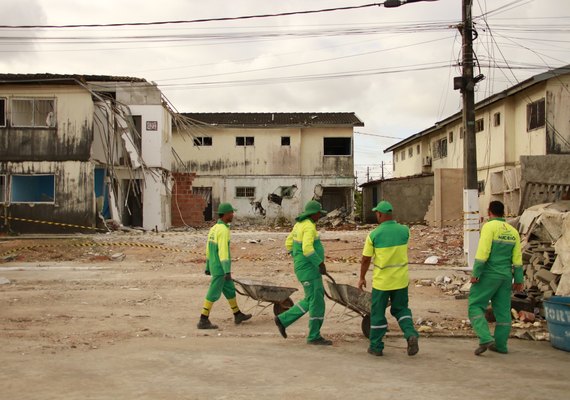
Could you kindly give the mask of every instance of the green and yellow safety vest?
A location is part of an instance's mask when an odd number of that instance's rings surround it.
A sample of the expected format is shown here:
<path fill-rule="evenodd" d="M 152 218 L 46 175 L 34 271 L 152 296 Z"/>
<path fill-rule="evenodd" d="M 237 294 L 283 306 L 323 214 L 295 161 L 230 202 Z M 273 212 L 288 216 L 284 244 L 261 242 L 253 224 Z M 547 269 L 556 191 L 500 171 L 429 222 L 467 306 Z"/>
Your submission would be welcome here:
<path fill-rule="evenodd" d="M 230 227 L 220 219 L 209 231 L 206 249 L 206 255 L 207 259 L 206 264 L 206 270 L 210 272 L 212 276 L 219 276 L 231 272 L 230 238 Z"/>
<path fill-rule="evenodd" d="M 319 265 L 325 260 L 324 249 L 319 236 L 315 223 L 310 217 L 295 224 L 292 231 L 288 236 L 285 243 L 286 248 L 293 255 L 295 273 L 298 279 L 302 282 L 320 278 Z"/>
<path fill-rule="evenodd" d="M 518 231 L 506 222 L 504 218 L 492 218 L 486 223 L 482 227 L 474 264 L 472 276 L 479 278 L 483 275 L 488 277 L 512 279 L 514 274 L 515 283 L 523 283 L 524 279 L 520 238 Z"/>
<path fill-rule="evenodd" d="M 401 289 L 408 286 L 409 282 L 408 267 L 408 243 L 410 232 L 407 226 L 399 224 L 395 220 L 390 220 L 382 223 L 367 236 L 362 254 L 366 257 L 373 257 L 374 268 L 372 285 L 374 289 L 385 291 Z"/>

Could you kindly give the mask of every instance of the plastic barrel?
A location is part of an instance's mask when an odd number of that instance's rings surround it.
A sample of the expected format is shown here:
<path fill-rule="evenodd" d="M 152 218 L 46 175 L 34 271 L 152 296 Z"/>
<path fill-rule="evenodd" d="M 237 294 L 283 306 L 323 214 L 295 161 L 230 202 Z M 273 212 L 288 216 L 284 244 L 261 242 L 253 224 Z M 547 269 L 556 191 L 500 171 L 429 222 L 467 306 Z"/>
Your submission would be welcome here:
<path fill-rule="evenodd" d="M 554 296 L 544 302 L 546 321 L 547 319 L 551 345 L 556 348 L 566 351 L 570 351 L 570 297 L 566 296 Z"/>

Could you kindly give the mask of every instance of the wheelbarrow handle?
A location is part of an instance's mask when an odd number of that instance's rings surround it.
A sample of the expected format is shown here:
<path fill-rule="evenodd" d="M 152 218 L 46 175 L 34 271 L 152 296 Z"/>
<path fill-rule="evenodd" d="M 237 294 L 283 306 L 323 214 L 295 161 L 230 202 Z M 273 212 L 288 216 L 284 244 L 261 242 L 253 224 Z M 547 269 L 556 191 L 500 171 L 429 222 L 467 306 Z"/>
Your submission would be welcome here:
<path fill-rule="evenodd" d="M 336 282 L 334 278 L 327 272 L 325 272 L 324 275 L 331 280 L 332 283 L 336 285 Z"/>

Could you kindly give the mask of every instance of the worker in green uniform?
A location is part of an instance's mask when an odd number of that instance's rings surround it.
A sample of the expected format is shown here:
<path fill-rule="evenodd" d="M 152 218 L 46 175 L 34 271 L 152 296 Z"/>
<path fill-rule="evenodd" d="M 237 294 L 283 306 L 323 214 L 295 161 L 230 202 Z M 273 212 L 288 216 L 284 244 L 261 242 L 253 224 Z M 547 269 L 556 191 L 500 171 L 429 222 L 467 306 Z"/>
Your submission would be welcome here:
<path fill-rule="evenodd" d="M 230 224 L 233 219 L 235 209 L 228 203 L 220 203 L 218 210 L 218 214 L 219 218 L 217 222 L 209 231 L 206 248 L 206 275 L 211 275 L 211 280 L 209 289 L 206 296 L 198 325 L 198 329 L 218 329 L 217 325 L 211 323 L 209 316 L 214 302 L 218 300 L 223 292 L 229 303 L 233 313 L 235 325 L 250 319 L 253 315 L 242 313 L 237 305 L 235 285 L 232 279 L 231 272 L 230 237 Z"/>
<path fill-rule="evenodd" d="M 489 221 L 482 227 L 471 278 L 471 287 L 468 302 L 468 314 L 474 331 L 479 339 L 479 345 L 475 351 L 475 355 L 480 355 L 488 349 L 501 353 L 508 353 L 507 342 L 511 328 L 511 289 L 520 292 L 523 288 L 523 273 L 520 237 L 518 231 L 504 220 L 504 204 L 498 201 L 491 201 L 488 209 Z M 484 313 L 490 301 L 496 321 L 494 336 L 491 335 Z"/>
<path fill-rule="evenodd" d="M 374 263 L 372 286 L 372 295 L 370 337 L 370 345 L 368 349 L 368 353 L 375 356 L 382 356 L 384 347 L 382 339 L 387 331 L 388 325 L 385 313 L 389 301 L 391 301 L 390 312 L 397 320 L 407 342 L 407 355 L 412 356 L 419 352 L 418 333 L 414 327 L 411 311 L 408 306 L 408 287 L 409 283 L 408 268 L 408 252 L 409 228 L 396 222 L 392 216 L 393 207 L 388 201 L 380 201 L 374 209 L 379 226 L 367 236 L 362 255 L 359 281 L 357 286 L 361 289 L 366 286 L 366 275 L 373 257 Z"/>
<path fill-rule="evenodd" d="M 307 338 L 307 343 L 317 345 L 332 345 L 332 341 L 323 338 L 320 333 L 320 329 L 324 321 L 325 308 L 324 293 L 322 274 L 326 273 L 324 249 L 319 237 L 316 227 L 316 223 L 321 216 L 327 214 L 318 201 L 312 200 L 306 204 L 303 212 L 296 219 L 296 223 L 285 241 L 286 249 L 292 254 L 294 263 L 294 270 L 297 278 L 303 286 L 305 294 L 304 299 L 297 303 L 288 310 L 275 318 L 275 322 L 282 336 L 287 339 L 286 328 L 292 324 L 309 311 L 309 334 Z"/>

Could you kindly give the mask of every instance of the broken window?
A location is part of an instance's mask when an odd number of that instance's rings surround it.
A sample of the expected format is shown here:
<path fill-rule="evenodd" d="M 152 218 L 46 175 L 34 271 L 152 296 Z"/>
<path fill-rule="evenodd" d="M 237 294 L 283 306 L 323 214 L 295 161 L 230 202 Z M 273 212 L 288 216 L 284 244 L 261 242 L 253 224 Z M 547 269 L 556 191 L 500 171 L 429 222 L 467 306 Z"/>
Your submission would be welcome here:
<path fill-rule="evenodd" d="M 5 203 L 6 201 L 6 176 L 4 175 L 0 175 L 0 203 Z"/>
<path fill-rule="evenodd" d="M 0 98 L 0 127 L 5 127 L 6 125 L 6 99 L 2 98 Z"/>
<path fill-rule="evenodd" d="M 293 197 L 297 190 L 297 186 L 295 185 L 291 185 L 293 186 L 281 186 L 280 189 L 280 196 L 283 198 L 293 198 Z"/>
<path fill-rule="evenodd" d="M 335 137 L 329 138 L 325 137 L 323 142 L 324 144 L 324 156 L 350 156 L 352 153 L 352 138 L 348 137 Z"/>
<path fill-rule="evenodd" d="M 236 146 L 253 146 L 254 144 L 254 137 L 250 136 L 244 136 L 246 137 L 241 136 L 240 137 L 236 137 Z"/>
<path fill-rule="evenodd" d="M 55 191 L 55 175 L 12 175 L 11 180 L 11 203 L 54 203 Z"/>
<path fill-rule="evenodd" d="M 236 187 L 235 196 L 237 198 L 254 198 L 255 196 L 255 187 Z"/>
<path fill-rule="evenodd" d="M 480 132 L 484 130 L 484 120 L 485 119 L 481 118 L 475 121 L 475 133 L 476 133 Z"/>
<path fill-rule="evenodd" d="M 545 98 L 529 104 L 527 104 L 527 131 L 540 128 L 545 125 Z"/>
<path fill-rule="evenodd" d="M 30 98 L 26 99 L 12 99 L 11 118 L 11 124 L 15 127 L 55 127 L 56 122 L 55 113 L 55 99 L 45 99 Z"/>
<path fill-rule="evenodd" d="M 212 137 L 208 137 L 204 136 L 205 137 L 195 137 L 194 140 L 194 146 L 212 146 Z"/>
<path fill-rule="evenodd" d="M 436 159 L 445 158 L 447 155 L 447 138 L 443 138 L 434 142 L 433 141 L 432 150 L 433 158 Z"/>
<path fill-rule="evenodd" d="M 290 137 L 288 136 L 282 136 L 281 139 L 281 146 L 290 146 Z"/>
<path fill-rule="evenodd" d="M 454 135 L 453 136 L 453 131 L 450 131 L 449 134 L 449 143 L 453 143 Z"/>
<path fill-rule="evenodd" d="M 501 122 L 501 114 L 502 113 L 498 112 L 494 114 L 494 126 L 500 126 Z"/>

